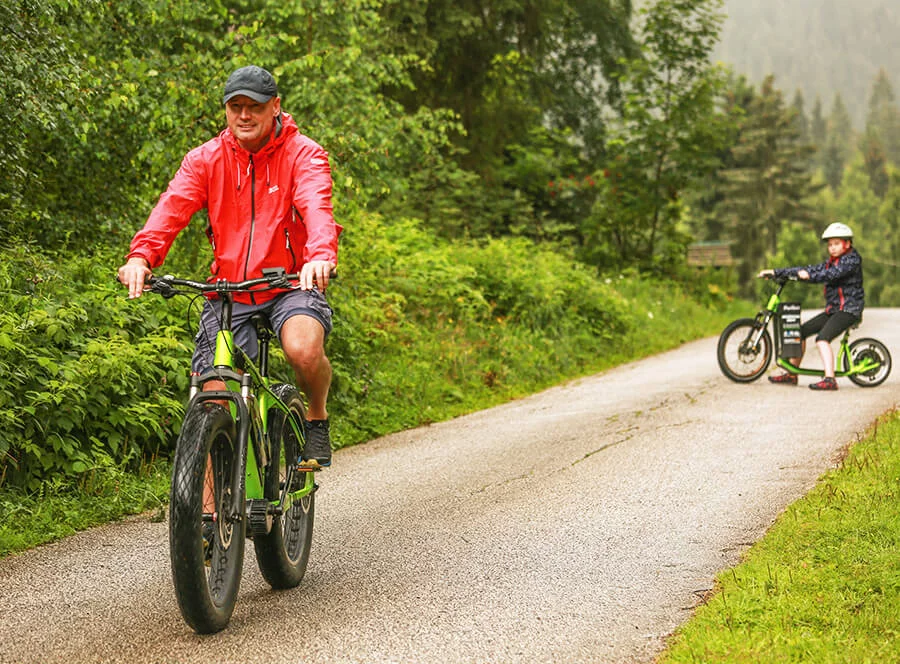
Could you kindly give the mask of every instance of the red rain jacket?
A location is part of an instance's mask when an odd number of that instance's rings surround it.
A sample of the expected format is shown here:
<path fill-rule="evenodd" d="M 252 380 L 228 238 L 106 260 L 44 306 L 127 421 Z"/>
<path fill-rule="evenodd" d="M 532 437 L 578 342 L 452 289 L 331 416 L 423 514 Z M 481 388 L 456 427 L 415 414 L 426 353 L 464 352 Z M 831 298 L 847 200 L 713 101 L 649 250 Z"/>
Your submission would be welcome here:
<path fill-rule="evenodd" d="M 194 214 L 204 208 L 208 209 L 210 224 L 208 231 L 215 258 L 210 269 L 213 277 L 236 281 L 261 277 L 263 268 L 280 267 L 295 273 L 308 261 L 325 260 L 337 263 L 338 237 L 343 228 L 334 221 L 331 202 L 332 182 L 327 151 L 301 133 L 290 115 L 282 113 L 282 129 L 273 128 L 273 137 L 259 152 L 252 154 L 240 147 L 230 130 L 226 128 L 216 137 L 188 153 L 142 229 L 133 238 L 128 256 L 143 257 L 153 269 L 162 264 L 177 234 L 187 225 Z M 279 291 L 268 291 L 258 294 L 237 294 L 236 301 L 261 303 L 272 298 Z"/>

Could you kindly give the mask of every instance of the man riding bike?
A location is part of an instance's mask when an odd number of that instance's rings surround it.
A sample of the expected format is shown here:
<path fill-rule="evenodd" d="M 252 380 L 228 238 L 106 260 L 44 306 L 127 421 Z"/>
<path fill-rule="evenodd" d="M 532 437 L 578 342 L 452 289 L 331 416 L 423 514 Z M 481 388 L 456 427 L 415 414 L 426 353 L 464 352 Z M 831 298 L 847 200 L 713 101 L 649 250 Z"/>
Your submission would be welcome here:
<path fill-rule="evenodd" d="M 140 297 L 151 271 L 163 262 L 177 234 L 187 225 L 194 213 L 207 208 L 209 216 L 208 236 L 213 248 L 212 278 L 238 281 L 261 277 L 263 268 L 279 268 L 300 273 L 299 289 L 235 295 L 232 326 L 235 342 L 255 358 L 258 340 L 250 317 L 258 311 L 267 314 L 300 386 L 309 401 L 306 444 L 300 458 L 307 465 L 329 466 L 332 459 L 326 403 L 333 372 L 323 346 L 332 328 L 332 312 L 324 293 L 337 262 L 338 237 L 343 229 L 333 220 L 331 176 L 327 152 L 319 145 L 299 132 L 295 119 L 282 111 L 275 78 L 262 67 L 248 66 L 234 70 L 225 84 L 223 101 L 227 126 L 220 134 L 188 153 L 142 229 L 133 238 L 126 263 L 118 269 L 118 278 L 128 289 L 130 298 Z M 191 369 L 198 374 L 211 368 L 220 306 L 216 299 L 207 299 L 201 317 Z M 219 381 L 207 381 L 205 389 L 225 389 Z"/>

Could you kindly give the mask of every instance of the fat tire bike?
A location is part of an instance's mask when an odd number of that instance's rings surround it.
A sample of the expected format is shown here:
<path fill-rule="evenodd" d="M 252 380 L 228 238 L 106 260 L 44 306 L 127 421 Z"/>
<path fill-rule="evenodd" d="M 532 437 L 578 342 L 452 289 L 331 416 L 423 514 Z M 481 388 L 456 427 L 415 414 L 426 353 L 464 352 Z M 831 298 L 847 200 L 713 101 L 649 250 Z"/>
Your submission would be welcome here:
<path fill-rule="evenodd" d="M 736 320 L 729 324 L 720 335 L 717 348 L 717 357 L 719 366 L 724 375 L 735 382 L 747 383 L 757 380 L 765 373 L 774 355 L 777 366 L 794 375 L 824 376 L 824 370 L 795 366 L 782 357 L 782 337 L 781 319 L 778 314 L 782 292 L 787 282 L 795 279 L 778 279 L 776 291 L 771 295 L 765 307 L 756 314 L 755 318 L 744 318 Z M 873 338 L 860 338 L 850 342 L 851 328 L 843 333 L 835 360 L 835 377 L 848 377 L 854 383 L 862 387 L 874 387 L 883 383 L 889 376 L 892 366 L 891 354 L 883 343 Z M 770 322 L 774 330 L 774 335 L 769 332 Z"/>
<path fill-rule="evenodd" d="M 295 288 L 299 274 L 286 274 L 283 269 L 263 270 L 264 277 L 240 282 L 200 282 L 167 276 L 148 279 L 149 290 L 169 299 L 175 295 L 215 294 L 222 302 L 220 328 L 216 335 L 213 368 L 201 375 L 191 375 L 190 397 L 175 450 L 170 491 L 169 547 L 172 577 L 178 606 L 185 621 L 197 633 L 215 633 L 225 628 L 232 617 L 240 585 L 246 539 L 252 539 L 259 570 L 273 589 L 288 589 L 299 585 L 307 568 L 314 522 L 316 485 L 313 468 L 297 465 L 305 440 L 305 406 L 295 386 L 271 382 L 268 373 L 270 340 L 275 336 L 267 318 L 260 313 L 252 317 L 260 344 L 256 363 L 234 342 L 231 328 L 234 293 Z M 224 382 L 226 389 L 204 390 L 200 387 L 210 380 Z"/>

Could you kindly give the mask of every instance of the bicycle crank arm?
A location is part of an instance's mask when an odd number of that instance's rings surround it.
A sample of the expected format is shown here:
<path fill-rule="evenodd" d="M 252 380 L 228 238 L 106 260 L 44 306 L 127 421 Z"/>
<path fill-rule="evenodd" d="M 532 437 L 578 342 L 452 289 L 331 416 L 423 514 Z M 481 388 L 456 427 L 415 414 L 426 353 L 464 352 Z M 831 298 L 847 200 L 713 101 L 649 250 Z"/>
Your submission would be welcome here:
<path fill-rule="evenodd" d="M 318 487 L 313 478 L 313 473 L 319 472 L 322 468 L 295 468 L 290 478 L 290 483 L 283 486 L 279 504 L 273 504 L 274 511 L 279 516 L 292 507 L 294 501 L 300 500 L 316 491 Z M 290 486 L 292 490 L 288 492 L 287 487 Z"/>

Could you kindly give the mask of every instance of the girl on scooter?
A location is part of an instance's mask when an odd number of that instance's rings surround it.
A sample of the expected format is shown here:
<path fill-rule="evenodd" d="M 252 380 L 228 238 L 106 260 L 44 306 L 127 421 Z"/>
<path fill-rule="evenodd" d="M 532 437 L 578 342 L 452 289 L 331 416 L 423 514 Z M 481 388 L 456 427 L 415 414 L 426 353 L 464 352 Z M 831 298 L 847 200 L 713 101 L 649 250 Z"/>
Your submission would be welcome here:
<path fill-rule="evenodd" d="M 817 348 L 821 356 L 824 370 L 824 379 L 809 386 L 812 390 L 837 390 L 834 356 L 830 342 L 843 332 L 861 321 L 864 304 L 864 293 L 861 257 L 852 244 L 853 231 L 844 223 L 832 223 L 823 231 L 822 240 L 826 242 L 829 257 L 825 262 L 815 265 L 761 270 L 758 276 L 762 278 L 793 278 L 814 283 L 823 283 L 826 306 L 824 311 L 801 325 L 801 338 L 805 339 L 815 334 Z M 798 381 L 797 374 L 784 373 L 767 377 L 773 383 L 796 385 Z M 800 364 L 801 358 L 791 358 L 790 362 L 796 366 Z"/>

